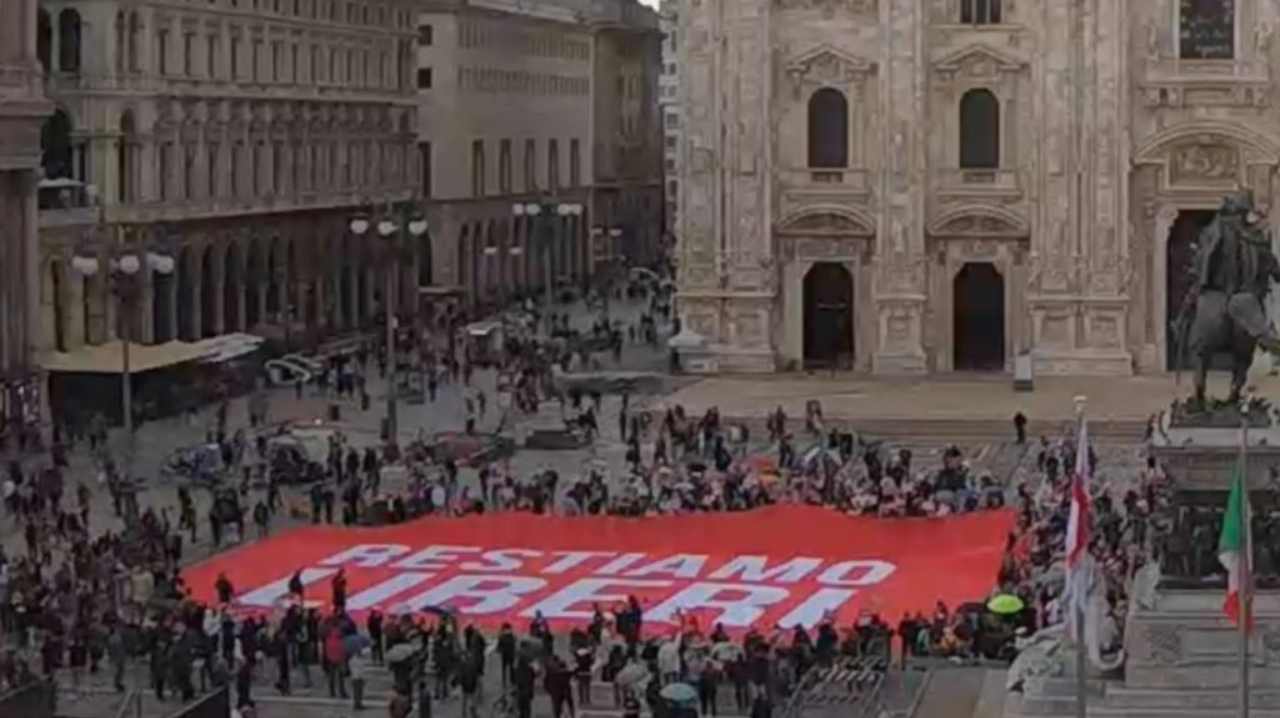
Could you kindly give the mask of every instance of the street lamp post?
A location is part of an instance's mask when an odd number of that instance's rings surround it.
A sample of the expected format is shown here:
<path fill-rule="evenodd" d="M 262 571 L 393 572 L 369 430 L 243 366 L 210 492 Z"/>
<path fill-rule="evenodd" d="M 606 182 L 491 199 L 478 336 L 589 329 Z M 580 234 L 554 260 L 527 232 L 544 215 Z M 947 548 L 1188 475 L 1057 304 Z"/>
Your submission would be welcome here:
<path fill-rule="evenodd" d="M 530 218 L 532 234 L 542 243 L 542 254 L 544 265 L 544 284 L 546 327 L 547 337 L 553 334 L 552 316 L 553 296 L 553 283 L 551 259 L 553 244 L 559 237 L 554 228 L 549 229 L 541 223 L 540 218 L 550 218 L 553 214 L 563 218 L 580 216 L 584 210 L 582 204 L 549 202 L 539 203 L 531 202 L 513 204 L 513 215 L 517 217 L 525 216 Z"/>
<path fill-rule="evenodd" d="M 110 291 L 117 298 L 119 307 L 118 330 L 122 345 L 121 383 L 123 420 L 127 444 L 125 456 L 127 465 L 131 466 L 133 456 L 134 422 L 132 403 L 130 347 L 132 339 L 130 328 L 141 286 L 143 268 L 165 275 L 174 272 L 175 266 L 173 257 L 146 250 L 145 246 L 128 244 L 124 238 L 124 229 L 120 228 L 120 240 L 113 246 L 109 247 L 106 254 L 107 276 Z M 92 277 L 100 272 L 103 266 L 96 249 L 91 242 L 84 252 L 72 257 L 71 267 L 84 277 Z"/>
<path fill-rule="evenodd" d="M 386 394 L 387 441 L 391 444 L 398 444 L 398 370 L 396 354 L 396 329 L 395 306 L 398 302 L 397 288 L 398 262 L 401 253 L 406 250 L 406 236 L 416 240 L 428 231 L 428 221 L 408 205 L 404 205 L 398 217 L 389 204 L 383 218 L 376 223 L 377 234 L 383 241 L 382 260 L 384 264 L 384 308 L 386 353 L 389 371 Z M 367 216 L 361 215 L 350 220 L 349 228 L 356 237 L 362 237 L 370 230 L 371 222 Z"/>

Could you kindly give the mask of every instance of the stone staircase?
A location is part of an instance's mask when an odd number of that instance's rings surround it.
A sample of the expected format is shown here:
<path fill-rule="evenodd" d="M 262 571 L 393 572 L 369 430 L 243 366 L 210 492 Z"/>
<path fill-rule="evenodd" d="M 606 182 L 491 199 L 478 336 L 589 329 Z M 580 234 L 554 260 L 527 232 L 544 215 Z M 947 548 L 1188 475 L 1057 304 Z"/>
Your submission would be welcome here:
<path fill-rule="evenodd" d="M 886 440 L 896 445 L 916 442 L 931 445 L 957 444 L 961 445 L 1011 441 L 1014 436 L 1012 420 L 903 418 L 855 419 L 827 416 L 826 424 L 853 430 L 873 438 Z M 1136 444 L 1142 441 L 1146 432 L 1146 421 L 1133 419 L 1091 419 L 1088 425 L 1093 441 L 1103 444 Z M 1062 435 L 1067 422 L 1055 420 L 1040 420 L 1031 418 L 1026 429 L 1029 441 L 1042 435 L 1054 438 Z M 764 415 L 748 416 L 722 417 L 722 424 L 745 424 L 753 437 L 768 437 Z M 788 430 L 799 438 L 804 432 L 803 416 L 788 418 Z M 658 415 L 653 420 L 660 423 L 662 417 Z"/>
<path fill-rule="evenodd" d="M 980 667 L 944 667 L 935 669 L 931 672 L 912 712 L 909 718 L 966 718 L 972 716 L 983 686 L 984 677 L 987 669 Z"/>
<path fill-rule="evenodd" d="M 1094 718 L 1237 718 L 1240 714 L 1238 705 L 1239 691 L 1237 687 L 1203 688 L 1146 688 L 1130 687 L 1119 681 L 1089 680 L 1087 714 Z M 1049 679 L 1032 695 L 1022 694 L 1007 702 L 1003 718 L 1070 718 L 1076 715 L 1077 706 L 1076 687 L 1073 679 Z M 1280 718 L 1280 689 L 1259 687 L 1250 692 L 1250 715 L 1256 718 Z"/>

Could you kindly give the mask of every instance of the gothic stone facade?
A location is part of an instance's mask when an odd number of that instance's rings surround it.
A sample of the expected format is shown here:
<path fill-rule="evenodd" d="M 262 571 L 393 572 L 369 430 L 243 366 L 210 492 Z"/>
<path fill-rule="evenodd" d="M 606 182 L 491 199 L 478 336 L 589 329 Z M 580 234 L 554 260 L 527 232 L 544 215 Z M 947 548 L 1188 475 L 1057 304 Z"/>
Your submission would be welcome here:
<path fill-rule="evenodd" d="M 1275 121 L 1275 52 L 1270 40 L 1280 6 L 1255 0 L 1200 3 L 1181 0 L 687 0 L 680 15 L 682 98 L 686 112 L 682 155 L 679 314 L 707 340 L 706 350 L 688 357 L 693 371 L 771 371 L 798 363 L 822 348 L 858 370 L 879 373 L 950 371 L 977 352 L 1008 368 L 1017 352 L 1031 351 L 1038 373 L 1095 375 L 1164 371 L 1171 361 L 1167 327 L 1185 286 L 1178 280 L 1195 227 L 1229 190 L 1250 189 L 1264 211 L 1275 204 L 1280 127 Z"/>

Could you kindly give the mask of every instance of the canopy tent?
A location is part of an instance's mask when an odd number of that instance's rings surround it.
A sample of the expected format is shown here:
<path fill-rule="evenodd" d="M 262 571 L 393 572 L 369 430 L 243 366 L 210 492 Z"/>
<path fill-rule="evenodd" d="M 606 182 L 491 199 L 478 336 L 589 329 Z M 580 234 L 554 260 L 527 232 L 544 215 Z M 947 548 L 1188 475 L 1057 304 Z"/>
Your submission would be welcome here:
<path fill-rule="evenodd" d="M 232 334 L 191 342 L 174 341 L 155 345 L 130 343 L 130 371 L 138 373 L 199 360 L 221 361 L 241 355 L 255 348 L 263 341 L 261 337 L 245 334 Z M 47 352 L 39 357 L 40 367 L 50 372 L 87 373 L 119 373 L 123 371 L 123 342 L 116 340 L 102 344 L 82 346 L 70 352 Z"/>

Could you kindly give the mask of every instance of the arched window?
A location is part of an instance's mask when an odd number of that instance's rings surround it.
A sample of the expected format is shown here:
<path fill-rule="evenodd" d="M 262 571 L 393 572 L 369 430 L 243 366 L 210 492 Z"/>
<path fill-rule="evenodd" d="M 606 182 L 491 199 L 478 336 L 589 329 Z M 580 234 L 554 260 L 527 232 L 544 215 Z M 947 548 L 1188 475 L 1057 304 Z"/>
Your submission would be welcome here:
<path fill-rule="evenodd" d="M 42 163 L 45 176 L 50 179 L 73 177 L 73 150 L 71 140 L 72 124 L 68 115 L 62 109 L 57 109 L 43 124 L 41 136 Z"/>
<path fill-rule="evenodd" d="M 128 63 L 128 68 L 130 72 L 139 72 L 140 68 L 138 51 L 141 40 L 142 26 L 139 16 L 137 12 L 130 13 L 129 24 Z"/>
<path fill-rule="evenodd" d="M 115 37 L 114 60 L 116 72 L 122 75 L 126 68 L 125 60 L 127 53 L 127 48 L 128 32 L 126 14 L 122 11 L 117 14 L 115 21 Z"/>
<path fill-rule="evenodd" d="M 135 143 L 136 126 L 132 113 L 127 111 L 121 116 L 120 127 L 120 136 L 117 155 L 117 185 L 121 204 L 136 200 L 134 181 L 134 157 L 136 152 Z"/>
<path fill-rule="evenodd" d="M 961 0 L 961 22 L 967 24 L 1000 24 L 1002 15 L 1001 10 L 1001 0 Z"/>
<path fill-rule="evenodd" d="M 1233 59 L 1235 55 L 1235 21 L 1236 5 L 1241 4 L 1220 0 L 1183 0 L 1180 5 L 1179 18 L 1179 57 L 1183 59 Z"/>
<path fill-rule="evenodd" d="M 80 68 L 81 56 L 81 21 L 79 13 L 75 9 L 68 8 L 61 11 L 59 15 L 59 69 L 64 72 L 78 72 Z"/>
<path fill-rule="evenodd" d="M 53 69 L 51 62 L 52 30 L 50 16 L 44 8 L 39 8 L 37 22 L 37 57 L 46 73 Z"/>
<path fill-rule="evenodd" d="M 985 89 L 973 89 L 964 94 L 960 103 L 960 168 L 989 169 L 999 167 L 1000 143 L 1000 128 L 999 103 L 993 93 Z"/>
<path fill-rule="evenodd" d="M 809 102 L 808 111 L 808 165 L 813 168 L 843 168 L 848 166 L 849 130 L 848 103 L 843 93 L 831 88 L 823 88 L 814 93 Z"/>

